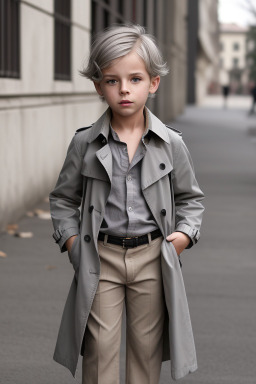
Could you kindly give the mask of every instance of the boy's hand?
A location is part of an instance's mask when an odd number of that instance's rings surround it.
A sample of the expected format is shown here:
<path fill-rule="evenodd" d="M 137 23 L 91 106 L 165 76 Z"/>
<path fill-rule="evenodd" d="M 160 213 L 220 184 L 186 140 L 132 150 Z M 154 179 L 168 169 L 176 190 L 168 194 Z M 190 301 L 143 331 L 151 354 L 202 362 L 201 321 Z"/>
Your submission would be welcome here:
<path fill-rule="evenodd" d="M 174 246 L 178 255 L 188 246 L 190 242 L 190 237 L 185 234 L 181 232 L 173 232 L 172 234 L 166 237 L 166 240 L 173 243 Z"/>
<path fill-rule="evenodd" d="M 65 244 L 68 251 L 69 252 L 75 239 L 77 236 L 78 235 L 73 235 L 75 236 L 71 236 L 70 239 L 69 237 Z"/>

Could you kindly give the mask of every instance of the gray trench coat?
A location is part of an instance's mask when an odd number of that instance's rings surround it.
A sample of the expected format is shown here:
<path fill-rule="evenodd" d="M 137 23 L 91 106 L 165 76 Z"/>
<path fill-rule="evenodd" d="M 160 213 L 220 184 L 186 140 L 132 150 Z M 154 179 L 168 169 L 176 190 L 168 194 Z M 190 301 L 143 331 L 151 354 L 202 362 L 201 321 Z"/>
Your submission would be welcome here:
<path fill-rule="evenodd" d="M 112 173 L 112 158 L 111 151 L 106 139 L 109 131 L 110 114 L 108 109 L 93 126 L 76 132 L 69 146 L 66 158 L 55 188 L 50 194 L 50 203 L 54 232 L 53 236 L 60 247 L 61 252 L 66 251 L 65 241 L 72 235 L 79 234 L 72 245 L 69 256 L 75 272 L 63 313 L 54 355 L 54 360 L 67 367 L 75 377 L 79 355 L 83 349 L 83 338 L 88 318 L 100 277 L 100 262 L 97 245 L 97 238 L 104 216 L 105 207 L 111 187 Z M 166 313 L 163 360 L 171 360 L 171 374 L 173 379 L 178 379 L 197 369 L 196 355 L 187 299 L 178 256 L 173 245 L 164 239 L 175 230 L 186 233 L 191 239 L 190 247 L 198 241 L 203 209 L 202 203 L 203 194 L 198 185 L 189 153 L 181 137 L 175 132 L 164 125 L 159 119 L 146 109 L 153 133 L 147 145 L 147 149 L 141 165 L 141 188 L 146 201 L 164 237 L 161 249 L 162 274 L 166 306 Z"/>

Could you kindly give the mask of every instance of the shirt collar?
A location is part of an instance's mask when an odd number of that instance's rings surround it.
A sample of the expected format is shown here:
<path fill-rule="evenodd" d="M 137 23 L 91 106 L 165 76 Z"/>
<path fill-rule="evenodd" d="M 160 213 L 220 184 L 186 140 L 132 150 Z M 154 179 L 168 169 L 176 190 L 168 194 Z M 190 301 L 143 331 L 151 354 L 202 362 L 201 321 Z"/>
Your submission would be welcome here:
<path fill-rule="evenodd" d="M 109 130 L 109 134 L 112 134 L 112 138 L 116 141 L 120 141 L 118 134 L 116 132 L 112 127 L 111 122 L 109 124 L 110 129 Z"/>

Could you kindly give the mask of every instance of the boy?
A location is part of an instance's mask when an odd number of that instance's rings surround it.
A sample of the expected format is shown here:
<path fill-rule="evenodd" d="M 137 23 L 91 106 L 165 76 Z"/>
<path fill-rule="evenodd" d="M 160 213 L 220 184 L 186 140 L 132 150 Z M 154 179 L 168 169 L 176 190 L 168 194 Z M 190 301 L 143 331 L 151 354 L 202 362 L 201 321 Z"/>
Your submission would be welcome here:
<path fill-rule="evenodd" d="M 192 164 L 188 151 L 180 136 L 157 119 L 145 106 L 149 94 L 157 92 L 161 77 L 167 73 L 167 68 L 152 37 L 146 34 L 142 27 L 131 25 L 112 27 L 97 36 L 92 47 L 88 65 L 82 74 L 93 81 L 97 92 L 109 105 L 108 109 L 93 126 L 78 130 L 71 141 L 65 161 L 55 188 L 50 195 L 51 212 L 55 231 L 53 235 L 62 252 L 67 250 L 75 271 L 74 277 L 64 311 L 54 356 L 55 360 L 67 367 L 75 375 L 79 353 L 83 354 L 83 384 L 119 384 L 119 357 L 122 313 L 124 302 L 126 306 L 127 334 L 126 353 L 126 384 L 158 384 L 162 361 L 170 359 L 172 376 L 176 380 L 197 369 L 195 349 L 186 296 L 178 257 L 185 248 L 189 248 L 198 241 L 203 209 L 201 202 L 203 195 L 196 181 Z"/>

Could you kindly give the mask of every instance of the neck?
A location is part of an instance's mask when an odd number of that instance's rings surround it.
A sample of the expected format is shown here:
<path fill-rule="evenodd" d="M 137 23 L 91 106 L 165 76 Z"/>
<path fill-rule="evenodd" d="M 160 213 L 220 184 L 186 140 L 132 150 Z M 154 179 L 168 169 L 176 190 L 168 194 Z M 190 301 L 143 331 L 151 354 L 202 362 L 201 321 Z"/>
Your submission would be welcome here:
<path fill-rule="evenodd" d="M 111 124 L 113 129 L 122 131 L 126 130 L 131 131 L 137 130 L 139 129 L 144 130 L 145 126 L 145 121 L 143 111 L 142 109 L 141 113 L 134 116 L 121 116 L 113 114 L 112 113 Z"/>

